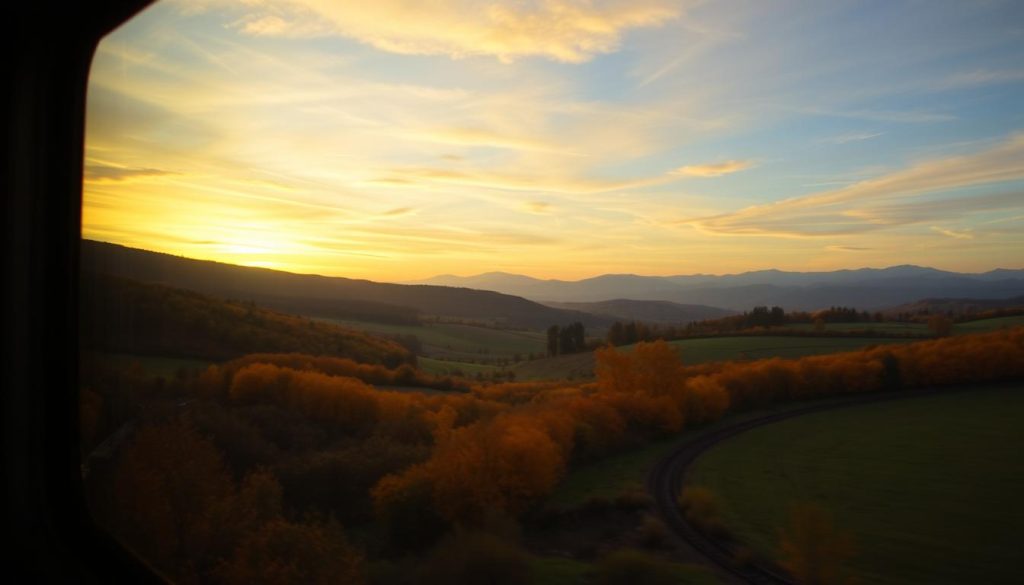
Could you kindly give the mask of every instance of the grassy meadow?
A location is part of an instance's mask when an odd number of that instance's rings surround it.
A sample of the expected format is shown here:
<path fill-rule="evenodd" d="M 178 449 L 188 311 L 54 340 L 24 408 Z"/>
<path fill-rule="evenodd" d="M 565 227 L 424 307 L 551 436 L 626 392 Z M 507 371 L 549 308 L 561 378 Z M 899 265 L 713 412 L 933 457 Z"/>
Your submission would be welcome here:
<path fill-rule="evenodd" d="M 833 514 L 837 527 L 853 536 L 858 552 L 850 565 L 862 583 L 882 584 L 909 583 L 1008 583 L 1017 579 L 1016 566 L 1022 559 L 1019 536 L 1024 527 L 1024 509 L 1014 503 L 1024 488 L 1024 426 L 1024 386 L 1019 385 L 969 389 L 901 401 L 879 403 L 809 415 L 755 429 L 720 445 L 702 456 L 691 470 L 687 483 L 709 487 L 718 495 L 723 522 L 738 538 L 762 556 L 775 557 L 778 531 L 785 523 L 790 505 L 796 502 L 815 502 Z"/>
<path fill-rule="evenodd" d="M 823 328 L 827 332 L 874 331 L 885 334 L 930 336 L 930 331 L 925 323 L 903 322 L 866 322 L 864 323 L 824 323 Z M 785 330 L 814 331 L 815 325 L 811 323 L 792 323 L 784 326 Z"/>
<path fill-rule="evenodd" d="M 752 360 L 775 357 L 794 358 L 855 350 L 866 346 L 908 342 L 908 340 L 889 338 L 798 337 L 780 336 L 732 336 L 689 339 L 678 340 L 670 342 L 680 353 L 684 364 L 691 365 L 717 361 Z M 555 378 L 579 378 L 592 376 L 595 362 L 593 353 L 581 353 L 542 359 L 518 364 L 514 369 L 517 379 L 524 380 Z M 633 346 L 622 346 L 622 350 L 630 352 Z"/>
<path fill-rule="evenodd" d="M 328 320 L 333 323 L 364 332 L 388 336 L 403 336 L 416 335 L 422 347 L 421 355 L 442 360 L 467 363 L 477 362 L 510 361 L 518 354 L 524 359 L 530 353 L 544 354 L 546 346 L 546 335 L 540 331 L 503 329 L 455 323 L 428 323 L 417 325 L 398 325 L 356 321 Z"/>
<path fill-rule="evenodd" d="M 954 325 L 953 330 L 953 334 L 965 334 L 985 332 L 989 331 L 1020 326 L 1024 326 L 1024 315 L 1014 315 L 1016 316 L 999 317 L 959 323 Z"/>

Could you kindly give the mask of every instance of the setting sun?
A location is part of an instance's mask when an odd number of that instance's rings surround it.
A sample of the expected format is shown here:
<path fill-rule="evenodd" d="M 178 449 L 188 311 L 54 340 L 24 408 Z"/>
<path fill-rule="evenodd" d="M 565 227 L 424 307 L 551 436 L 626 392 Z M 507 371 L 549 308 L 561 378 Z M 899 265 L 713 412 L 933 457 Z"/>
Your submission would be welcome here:
<path fill-rule="evenodd" d="M 829 270 L 905 262 L 967 272 L 1022 264 L 1024 207 L 1024 59 L 1017 8 L 1005 3 L 819 3 L 551 1 L 485 5 L 458 0 L 416 6 L 405 2 L 252 2 L 163 0 L 104 39 L 96 55 L 90 81 L 83 236 L 199 258 L 273 266 L 292 271 L 396 281 L 497 270 L 550 278 L 580 278 L 603 273 L 678 274 L 739 272 L 767 268 Z"/>

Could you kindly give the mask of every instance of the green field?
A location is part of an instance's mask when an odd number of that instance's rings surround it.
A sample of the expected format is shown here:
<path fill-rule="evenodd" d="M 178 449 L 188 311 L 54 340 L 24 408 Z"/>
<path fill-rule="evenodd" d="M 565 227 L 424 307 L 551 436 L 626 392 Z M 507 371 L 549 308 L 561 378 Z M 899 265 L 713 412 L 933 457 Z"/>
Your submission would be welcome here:
<path fill-rule="evenodd" d="M 854 537 L 858 552 L 851 565 L 862 583 L 1018 583 L 1017 565 L 1024 559 L 1019 537 L 1024 528 L 1024 508 L 1018 500 L 1024 492 L 1024 386 L 1019 385 L 971 389 L 893 402 L 883 402 L 805 416 L 756 429 L 729 440 L 700 457 L 691 470 L 687 483 L 707 486 L 719 495 L 724 522 L 739 539 L 763 556 L 774 557 L 778 533 L 793 502 L 815 502 L 832 512 L 837 526 Z"/>
<path fill-rule="evenodd" d="M 543 332 L 492 328 L 472 325 L 445 323 L 432 323 L 417 325 L 395 325 L 366 322 L 324 319 L 327 321 L 353 329 L 381 335 L 415 335 L 420 341 L 422 348 L 421 354 L 428 357 L 452 361 L 471 362 L 492 362 L 496 360 L 509 361 L 517 354 L 524 358 L 531 353 L 543 354 L 546 347 L 546 336 Z"/>
<path fill-rule="evenodd" d="M 977 333 L 1020 326 L 1024 326 L 1024 315 L 1017 315 L 1015 316 L 1001 317 L 961 323 L 955 324 L 953 330 L 954 334 L 960 334 Z"/>
<path fill-rule="evenodd" d="M 890 334 L 929 336 L 930 332 L 926 324 L 922 323 L 894 322 L 864 322 L 862 323 L 824 323 L 824 330 L 837 332 L 860 331 L 875 331 L 881 333 Z M 810 323 L 785 324 L 784 329 L 807 331 L 814 331 L 815 325 Z"/>
<path fill-rule="evenodd" d="M 734 336 L 677 340 L 669 343 L 678 349 L 684 364 L 690 365 L 717 361 L 738 360 L 753 360 L 772 357 L 791 358 L 856 350 L 866 346 L 895 343 L 904 343 L 908 340 L 889 338 L 798 337 L 782 336 Z M 518 364 L 514 369 L 517 379 L 522 380 L 579 377 L 592 377 L 594 358 L 590 352 L 535 360 Z M 619 350 L 630 351 L 632 346 L 624 346 Z"/>
<path fill-rule="evenodd" d="M 890 322 L 867 322 L 863 323 L 825 323 L 824 327 L 826 331 L 835 331 L 839 332 L 852 331 L 871 330 L 887 334 L 900 334 L 930 336 L 931 332 L 926 323 Z M 953 334 L 965 334 L 985 332 L 1009 327 L 1024 326 L 1024 314 L 1015 316 L 1002 317 L 958 323 L 953 326 Z M 783 328 L 788 329 L 810 331 L 814 329 L 814 325 L 807 323 L 788 324 Z"/>
<path fill-rule="evenodd" d="M 435 359 L 421 356 L 417 358 L 417 362 L 418 368 L 425 372 L 436 375 L 462 375 L 471 377 L 479 373 L 483 375 L 488 375 L 499 368 L 493 365 Z"/>
<path fill-rule="evenodd" d="M 718 421 L 690 429 L 669 438 L 656 441 L 625 452 L 574 468 L 570 472 L 545 502 L 548 506 L 566 509 L 582 506 L 589 498 L 598 497 L 612 499 L 621 494 L 638 490 L 643 491 L 647 475 L 657 462 L 682 443 L 709 432 L 754 418 L 807 407 L 811 402 L 799 401 L 746 412 L 728 414 Z M 814 405 L 845 401 L 848 397 L 828 397 L 814 400 Z"/>

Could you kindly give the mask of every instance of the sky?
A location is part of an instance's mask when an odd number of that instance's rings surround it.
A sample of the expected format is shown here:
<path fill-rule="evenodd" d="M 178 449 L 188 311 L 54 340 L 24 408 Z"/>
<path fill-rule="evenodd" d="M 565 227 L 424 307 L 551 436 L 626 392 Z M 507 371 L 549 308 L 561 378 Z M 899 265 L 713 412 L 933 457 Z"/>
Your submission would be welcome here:
<path fill-rule="evenodd" d="M 500 271 L 572 280 L 607 273 L 659 275 L 733 273 L 770 268 L 803 271 L 915 264 L 965 272 L 1024 267 L 1024 3 L 1014 0 L 855 0 L 813 1 L 520 0 L 515 2 L 375 0 L 160 0 L 106 37 L 96 51 L 88 88 L 82 237 L 190 257 L 298 272 L 402 282 L 448 273 L 463 275 Z"/>

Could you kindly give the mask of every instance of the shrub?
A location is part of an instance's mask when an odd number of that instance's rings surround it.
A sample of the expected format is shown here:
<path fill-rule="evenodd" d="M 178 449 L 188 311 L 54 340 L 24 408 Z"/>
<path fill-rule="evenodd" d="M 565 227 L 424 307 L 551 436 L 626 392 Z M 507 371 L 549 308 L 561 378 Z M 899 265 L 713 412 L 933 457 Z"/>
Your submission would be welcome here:
<path fill-rule="evenodd" d="M 670 534 L 666 526 L 659 518 L 649 515 L 645 515 L 640 530 L 640 542 L 645 548 L 654 549 L 665 547 L 669 540 Z"/>
<path fill-rule="evenodd" d="M 780 532 L 779 556 L 780 563 L 791 575 L 798 584 L 828 585 L 846 583 L 851 581 L 845 570 L 845 565 L 848 559 L 854 555 L 855 548 L 852 538 L 836 528 L 828 512 L 816 504 L 800 503 L 791 507 L 788 526 Z"/>
<path fill-rule="evenodd" d="M 624 511 L 632 511 L 650 508 L 653 504 L 653 499 L 648 493 L 637 487 L 632 487 L 622 492 L 615 498 L 614 503 L 617 508 Z"/>
<path fill-rule="evenodd" d="M 677 585 L 678 577 L 671 564 L 636 550 L 620 550 L 611 553 L 598 563 L 596 581 L 598 585 Z"/>
<path fill-rule="evenodd" d="M 678 499 L 678 505 L 686 520 L 702 531 L 710 535 L 725 536 L 726 530 L 721 520 L 716 493 L 707 488 L 698 486 L 684 487 Z"/>
<path fill-rule="evenodd" d="M 482 532 L 469 532 L 459 531 L 442 540 L 431 552 L 419 572 L 418 584 L 427 585 L 447 585 L 451 584 L 474 585 L 516 585 L 526 582 L 529 570 L 528 557 L 519 547 L 493 534 Z"/>

